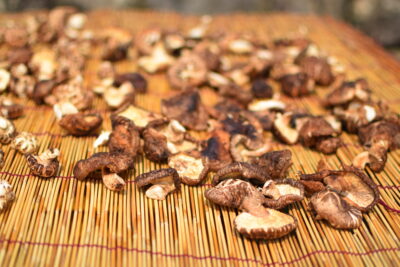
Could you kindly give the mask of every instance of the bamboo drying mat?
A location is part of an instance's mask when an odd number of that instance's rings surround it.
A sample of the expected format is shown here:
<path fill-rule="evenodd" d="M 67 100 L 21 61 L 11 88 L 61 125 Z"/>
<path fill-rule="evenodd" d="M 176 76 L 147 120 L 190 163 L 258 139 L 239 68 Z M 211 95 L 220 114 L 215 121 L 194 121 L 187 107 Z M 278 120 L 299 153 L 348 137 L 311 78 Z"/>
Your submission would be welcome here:
<path fill-rule="evenodd" d="M 183 186 L 181 193 L 168 196 L 167 200 L 159 202 L 145 198 L 143 192 L 138 191 L 133 183 L 134 173 L 129 176 L 126 191 L 117 194 L 106 189 L 100 181 L 77 182 L 71 175 L 74 162 L 90 155 L 94 137 L 77 138 L 64 135 L 57 125 L 51 109 L 47 107 L 36 107 L 30 102 L 26 102 L 26 115 L 15 122 L 17 129 L 35 133 L 40 139 L 40 151 L 50 147 L 58 147 L 61 151 L 60 161 L 62 165 L 61 173 L 54 179 L 41 179 L 30 175 L 23 156 L 4 146 L 5 164 L 0 174 L 13 185 L 17 198 L 10 208 L 0 214 L 0 266 L 16 265 L 23 266 L 55 265 L 90 266 L 118 266 L 129 264 L 133 266 L 163 266 L 178 265 L 187 266 L 266 265 L 356 265 L 383 266 L 398 265 L 400 260 L 400 216 L 379 204 L 365 216 L 362 227 L 353 231 L 342 231 L 331 228 L 324 222 L 314 220 L 307 209 L 307 200 L 289 207 L 288 212 L 299 220 L 299 227 L 293 234 L 275 241 L 251 241 L 235 233 L 232 223 L 237 213 L 233 210 L 214 206 L 204 199 L 203 194 L 211 180 L 198 187 Z M 309 37 L 324 50 L 338 58 L 346 67 L 350 78 L 366 77 L 377 96 L 388 100 L 396 111 L 400 112 L 400 64 L 368 38 L 346 25 L 330 18 L 281 14 L 267 15 L 252 15 L 234 14 L 214 17 L 213 27 L 241 32 L 251 30 L 262 38 L 284 37 L 299 30 L 307 29 Z M 173 26 L 187 28 L 196 24 L 199 18 L 167 13 L 124 11 L 95 11 L 89 14 L 89 25 L 99 30 L 108 25 L 119 25 L 135 31 L 149 25 Z M 378 184 L 382 199 L 391 207 L 400 209 L 400 151 L 390 153 L 385 170 L 380 175 L 367 171 L 371 178 Z M 155 111 L 159 111 L 159 100 L 170 95 L 168 84 L 162 74 L 152 76 L 149 80 L 150 94 L 137 97 L 138 105 Z M 294 164 L 289 175 L 294 178 L 298 170 L 307 173 L 315 171 L 316 165 L 322 155 L 299 146 L 292 146 Z M 348 145 L 340 149 L 336 155 L 326 157 L 331 165 L 339 169 L 340 161 L 350 163 L 351 159 L 362 150 L 355 137 L 344 134 L 342 138 Z M 316 102 L 315 95 L 294 102 L 316 113 L 323 112 Z M 161 167 L 139 156 L 136 166 L 136 174 Z M 97 60 L 89 60 L 85 77 L 89 85 L 96 72 Z M 137 70 L 134 61 L 118 63 L 118 70 Z M 107 115 L 104 103 L 97 99 L 95 107 Z M 202 95 L 205 102 L 210 104 L 209 91 L 205 90 Z M 23 15 L 2 15 L 1 20 L 11 17 L 16 18 Z M 103 128 L 110 129 L 110 121 L 106 119 Z M 322 88 L 317 94 L 327 93 Z"/>

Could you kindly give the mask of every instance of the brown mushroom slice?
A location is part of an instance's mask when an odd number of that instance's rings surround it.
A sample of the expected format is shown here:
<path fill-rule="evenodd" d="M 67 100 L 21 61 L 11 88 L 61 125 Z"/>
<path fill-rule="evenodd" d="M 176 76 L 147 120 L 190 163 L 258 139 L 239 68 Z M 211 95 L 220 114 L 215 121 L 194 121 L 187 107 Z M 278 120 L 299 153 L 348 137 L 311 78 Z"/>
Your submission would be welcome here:
<path fill-rule="evenodd" d="M 80 136 L 87 135 L 91 133 L 100 127 L 103 121 L 102 116 L 98 113 L 92 113 L 88 114 L 81 113 L 71 114 L 62 117 L 58 124 L 69 133 L 76 136 Z"/>
<path fill-rule="evenodd" d="M 124 117 L 115 115 L 111 115 L 112 128 L 113 130 L 110 137 L 108 144 L 109 149 L 111 153 L 122 153 L 130 155 L 131 157 L 135 157 L 140 149 L 141 146 L 139 132 L 137 128 L 134 123 L 130 120 Z"/>
<path fill-rule="evenodd" d="M 162 71 L 168 68 L 173 63 L 175 59 L 170 55 L 167 52 L 163 44 L 161 43 L 157 43 L 151 53 L 151 55 L 147 56 L 140 57 L 137 62 L 139 67 L 140 67 L 150 74 L 155 73 L 159 71 Z"/>
<path fill-rule="evenodd" d="M 9 144 L 12 140 L 16 133 L 14 124 L 9 120 L 1 116 L 0 117 L 0 143 L 4 145 L 5 144 Z"/>
<path fill-rule="evenodd" d="M 328 190 L 324 190 L 315 194 L 311 197 L 310 203 L 312 208 L 316 211 L 317 215 L 316 219 L 324 219 L 328 221 L 330 225 L 336 228 L 341 229 L 354 229 L 360 227 L 362 222 L 362 215 L 361 211 L 354 207 L 350 205 L 344 200 L 340 196 L 339 194 L 333 191 Z"/>
<path fill-rule="evenodd" d="M 146 156 L 149 160 L 156 162 L 163 162 L 167 161 L 168 157 L 169 157 L 170 153 L 168 149 L 167 142 L 168 142 L 166 136 L 161 133 L 155 129 L 151 127 L 144 129 L 142 136 L 144 141 L 144 145 L 143 149 Z"/>
<path fill-rule="evenodd" d="M 267 209 L 266 207 L 264 213 L 254 214 L 247 212 L 243 212 L 236 217 L 234 221 L 235 229 L 241 234 L 249 238 L 254 239 L 274 239 L 282 237 L 293 231 L 293 230 L 297 228 L 298 223 L 296 218 L 292 216 L 273 209 Z"/>
<path fill-rule="evenodd" d="M 337 106 L 346 104 L 354 100 L 357 100 L 363 102 L 370 100 L 371 91 L 370 91 L 368 83 L 365 79 L 358 79 L 358 80 L 347 82 L 343 82 L 339 88 L 335 89 L 330 93 L 326 96 L 325 101 L 326 105 L 331 106 Z"/>
<path fill-rule="evenodd" d="M 125 104 L 129 103 L 133 103 L 135 98 L 135 92 L 133 87 L 130 82 L 125 82 L 118 87 L 113 87 L 107 88 L 103 94 L 103 97 L 107 104 L 110 108 L 115 109 L 120 107 Z"/>
<path fill-rule="evenodd" d="M 314 87 L 314 81 L 309 78 L 307 74 L 303 73 L 298 73 L 294 74 L 291 74 L 283 76 L 280 80 L 282 92 L 288 96 L 293 97 L 299 97 L 303 96 L 308 95 L 313 91 Z"/>
<path fill-rule="evenodd" d="M 31 172 L 35 175 L 46 178 L 52 177 L 56 175 L 59 168 L 59 162 L 57 158 L 60 152 L 58 149 L 49 149 L 40 154 L 41 155 L 27 154 L 25 155 L 28 165 L 31 170 Z"/>
<path fill-rule="evenodd" d="M 207 75 L 208 70 L 206 65 L 202 58 L 195 54 L 187 54 L 189 55 L 184 55 L 170 67 L 167 74 L 169 82 L 173 88 L 182 89 L 189 87 L 196 87 L 202 85 L 206 81 Z"/>
<path fill-rule="evenodd" d="M 162 99 L 161 109 L 163 114 L 170 119 L 174 119 L 180 122 L 184 126 L 190 129 L 195 130 L 207 130 L 207 122 L 209 117 L 207 112 L 201 101 L 200 95 L 197 91 L 189 90 L 181 93 L 168 99 Z"/>
<path fill-rule="evenodd" d="M 24 108 L 22 105 L 15 103 L 11 100 L 9 99 L 1 99 L 0 102 L 0 115 L 5 117 L 8 119 L 16 119 L 22 116 L 24 112 L 23 110 Z"/>
<path fill-rule="evenodd" d="M 102 168 L 102 180 L 105 186 L 109 189 L 113 191 L 119 191 L 123 190 L 126 184 L 123 178 L 118 175 L 117 173 L 109 172 L 110 171 L 106 168 Z"/>
<path fill-rule="evenodd" d="M 140 93 L 146 93 L 147 89 L 147 81 L 140 73 L 134 72 L 126 72 L 128 73 L 123 73 L 115 75 L 114 85 L 116 86 L 120 86 L 126 82 L 129 82 L 132 86 L 133 87 L 135 92 Z"/>
<path fill-rule="evenodd" d="M 132 105 L 127 105 L 122 107 L 114 113 L 118 115 L 129 119 L 133 121 L 137 127 L 144 128 L 151 122 L 158 119 L 161 119 L 161 115 L 156 113 L 151 112 L 136 106 Z"/>
<path fill-rule="evenodd" d="M 147 186 L 151 186 L 146 189 L 146 197 L 157 200 L 165 200 L 166 196 L 170 193 L 181 190 L 180 189 L 181 184 L 178 173 L 175 169 L 171 168 L 162 169 L 156 170 L 142 174 L 136 177 L 135 180 L 137 187 L 140 188 Z"/>
<path fill-rule="evenodd" d="M 232 100 L 236 101 L 242 105 L 246 106 L 252 99 L 253 98 L 252 93 L 248 90 L 234 83 L 228 83 L 230 84 L 218 86 L 218 91 L 219 95 L 228 99 L 232 99 Z"/>
<path fill-rule="evenodd" d="M 348 166 L 344 166 L 344 171 L 331 171 L 330 175 L 324 178 L 324 182 L 330 189 L 335 191 L 339 193 L 343 198 L 347 202 L 361 211 L 364 212 L 371 210 L 379 200 L 379 192 L 376 185 L 372 181 L 365 173 L 358 169 L 353 167 Z"/>
<path fill-rule="evenodd" d="M 238 162 L 249 162 L 271 150 L 271 143 L 257 143 L 254 145 L 251 139 L 243 135 L 237 134 L 239 135 L 235 135 L 231 138 L 230 145 L 230 152 L 234 160 Z"/>
<path fill-rule="evenodd" d="M 225 207 L 236 208 L 242 210 L 249 211 L 258 209 L 263 210 L 265 209 L 262 204 L 264 197 L 260 191 L 254 186 L 250 183 L 246 181 L 239 179 L 233 179 L 229 178 L 220 182 L 215 186 L 206 190 L 204 194 L 207 199 L 214 203 Z"/>
<path fill-rule="evenodd" d="M 255 182 L 259 184 L 263 184 L 270 178 L 268 174 L 264 169 L 257 165 L 243 162 L 236 162 L 228 165 L 216 172 L 211 183 L 215 185 L 224 180 L 234 178 L 244 179 Z"/>
<path fill-rule="evenodd" d="M 252 82 L 251 91 L 255 98 L 272 98 L 273 94 L 273 90 L 271 86 L 263 79 L 257 79 Z"/>
<path fill-rule="evenodd" d="M 268 152 L 253 160 L 252 163 L 256 164 L 260 166 L 265 169 L 265 170 L 269 175 L 272 179 L 280 179 L 286 177 L 289 168 L 292 164 L 292 154 L 290 150 L 286 149 L 284 150 L 280 150 Z"/>
<path fill-rule="evenodd" d="M 305 195 L 308 197 L 310 197 L 314 194 L 323 190 L 326 189 L 325 185 L 321 182 L 317 181 L 305 180 L 301 180 L 299 181 L 303 186 L 305 191 Z"/>
<path fill-rule="evenodd" d="M 277 113 L 273 125 L 273 132 L 276 137 L 280 140 L 288 144 L 296 144 L 299 138 L 299 133 L 296 129 L 291 127 L 291 118 L 293 114 L 291 113 L 285 113 L 283 114 Z"/>
<path fill-rule="evenodd" d="M 315 80 L 316 83 L 320 85 L 327 86 L 334 82 L 334 76 L 330 65 L 326 59 L 315 56 L 306 56 L 302 58 L 301 58 L 299 62 L 298 63 L 302 69 L 302 71 L 308 75 L 311 79 Z"/>
<path fill-rule="evenodd" d="M 162 30 L 158 27 L 151 27 L 153 28 L 148 28 L 143 30 L 136 35 L 135 41 L 135 45 L 140 53 L 149 55 L 150 54 L 154 51 L 154 48 L 159 41 L 160 43 L 163 34 Z"/>
<path fill-rule="evenodd" d="M 175 169 L 178 172 L 181 182 L 188 185 L 198 185 L 206 178 L 209 171 L 209 168 L 198 152 L 192 151 L 191 153 L 187 153 L 181 152 L 177 154 L 173 155 L 168 158 L 168 166 Z"/>
<path fill-rule="evenodd" d="M 271 180 L 267 181 L 264 185 L 262 189 L 262 193 L 267 197 L 264 201 L 264 205 L 270 208 L 277 209 L 281 209 L 292 203 L 300 201 L 304 198 L 304 188 L 302 184 L 298 181 L 294 180 L 295 179 L 285 178 L 287 179 Z"/>
<path fill-rule="evenodd" d="M 393 121 L 386 120 L 382 120 L 370 124 L 367 126 L 360 128 L 358 132 L 358 136 L 361 143 L 366 147 L 371 147 L 375 146 L 386 147 L 387 150 L 394 150 L 400 147 L 400 123 Z"/>
<path fill-rule="evenodd" d="M 206 141 L 202 150 L 201 155 L 206 159 L 209 164 L 209 166 L 212 171 L 216 171 L 226 166 L 232 162 L 232 158 L 229 152 L 229 145 L 230 138 L 229 134 L 224 131 L 220 130 L 215 130 L 210 138 Z"/>

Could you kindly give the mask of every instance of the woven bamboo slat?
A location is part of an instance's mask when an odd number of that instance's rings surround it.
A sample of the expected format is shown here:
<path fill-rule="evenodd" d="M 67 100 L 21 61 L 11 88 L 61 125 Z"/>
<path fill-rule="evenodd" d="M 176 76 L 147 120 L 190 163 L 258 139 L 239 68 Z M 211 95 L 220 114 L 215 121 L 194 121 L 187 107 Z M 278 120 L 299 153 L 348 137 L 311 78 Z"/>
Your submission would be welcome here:
<path fill-rule="evenodd" d="M 140 156 L 136 163 L 136 171 L 128 174 L 126 191 L 119 193 L 108 191 L 99 180 L 77 181 L 71 176 L 74 163 L 94 152 L 106 151 L 105 146 L 93 151 L 92 146 L 95 137 L 67 137 L 57 124 L 52 110 L 48 107 L 36 107 L 31 101 L 15 100 L 26 105 L 25 116 L 15 121 L 16 129 L 33 133 L 40 139 L 40 152 L 49 147 L 58 147 L 61 151 L 60 161 L 62 168 L 58 176 L 50 179 L 43 179 L 30 175 L 24 157 L 7 146 L 2 147 L 5 153 L 5 165 L 0 171 L 0 177 L 13 185 L 17 198 L 10 208 L 0 214 L 0 266 L 51 266 L 58 265 L 85 266 L 119 266 L 123 265 L 142 266 L 225 266 L 324 265 L 335 266 L 352 265 L 397 266 L 400 261 L 400 233 L 399 214 L 380 204 L 364 217 L 362 227 L 353 231 L 335 230 L 322 221 L 315 221 L 307 207 L 308 199 L 289 207 L 286 211 L 298 219 L 299 227 L 294 233 L 282 239 L 271 241 L 251 241 L 237 234 L 233 228 L 235 210 L 218 207 L 205 200 L 203 193 L 210 185 L 210 178 L 202 185 L 195 187 L 183 186 L 181 193 L 169 195 L 167 200 L 159 202 L 148 199 L 135 186 L 133 179 L 135 175 L 162 167 Z M 328 54 L 334 56 L 345 66 L 350 78 L 364 77 L 368 79 L 375 95 L 388 101 L 392 109 L 400 113 L 400 64 L 369 38 L 345 24 L 325 17 L 289 15 L 285 14 L 259 15 L 232 14 L 215 16 L 212 28 L 240 32 L 251 31 L 263 39 L 283 37 L 306 31 L 308 36 Z M 189 28 L 198 22 L 198 17 L 166 13 L 98 10 L 89 13 L 89 27 L 97 31 L 111 25 L 123 26 L 135 32 L 144 27 L 156 24 L 165 27 Z M 294 163 L 290 171 L 290 177 L 296 177 L 297 171 L 308 173 L 314 172 L 319 159 L 324 158 L 333 166 L 340 168 L 340 162 L 350 163 L 353 157 L 362 150 L 355 136 L 343 134 L 342 138 L 346 144 L 336 155 L 326 156 L 297 145 L 290 147 Z M 400 151 L 389 153 L 388 162 L 383 172 L 376 174 L 367 170 L 368 175 L 378 184 L 382 200 L 391 208 L 400 210 Z M 163 74 L 147 76 L 149 83 L 149 93 L 136 98 L 137 105 L 155 111 L 160 110 L 160 100 L 173 94 Z M 319 96 L 326 94 L 326 90 L 320 89 L 315 95 L 291 101 L 315 113 L 324 112 L 317 102 Z M 96 72 L 98 59 L 90 59 L 85 72 L 85 78 L 89 86 Z M 116 64 L 119 71 L 136 71 L 137 67 L 134 59 Z M 95 107 L 105 116 L 110 115 L 103 100 L 96 100 Z M 205 104 L 213 104 L 212 93 L 206 89 L 201 92 Z M 21 17 L 25 14 L 1 15 L 0 20 Z M 107 118 L 102 128 L 110 130 L 110 123 Z M 275 148 L 284 148 L 280 143 Z"/>

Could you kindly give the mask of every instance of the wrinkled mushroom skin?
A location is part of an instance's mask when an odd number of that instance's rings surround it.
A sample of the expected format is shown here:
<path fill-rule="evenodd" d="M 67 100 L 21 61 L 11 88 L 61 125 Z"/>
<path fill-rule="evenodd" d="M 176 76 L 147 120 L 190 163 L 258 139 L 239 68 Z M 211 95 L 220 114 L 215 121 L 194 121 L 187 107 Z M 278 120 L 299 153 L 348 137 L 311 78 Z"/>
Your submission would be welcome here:
<path fill-rule="evenodd" d="M 252 84 L 251 90 L 254 97 L 257 98 L 271 98 L 273 95 L 273 90 L 271 86 L 266 82 L 262 79 L 256 79 Z"/>
<path fill-rule="evenodd" d="M 131 84 L 137 93 L 146 93 L 147 89 L 147 80 L 139 73 L 133 72 L 131 73 L 125 73 L 116 75 L 114 82 L 114 85 L 118 87 L 124 83 L 127 82 L 131 83 Z"/>
<path fill-rule="evenodd" d="M 304 96 L 310 94 L 313 88 L 313 85 L 307 74 L 303 73 L 298 73 L 296 74 L 291 74 L 283 76 L 280 80 L 281 85 L 281 89 L 283 93 L 291 97 L 297 97 Z"/>
<path fill-rule="evenodd" d="M 201 183 L 207 176 L 209 172 L 209 167 L 207 161 L 202 158 L 200 154 L 196 151 L 186 152 L 181 152 L 177 154 L 173 155 L 168 158 L 168 163 L 169 167 L 176 169 L 179 175 L 181 182 L 188 185 L 197 185 Z"/>
<path fill-rule="evenodd" d="M 298 181 L 293 179 L 287 178 L 286 179 L 270 180 L 265 183 L 263 187 L 263 194 L 268 197 L 264 201 L 263 203 L 266 207 L 276 209 L 281 209 L 292 203 L 301 201 L 304 197 L 304 188 L 302 184 Z"/>
<path fill-rule="evenodd" d="M 123 153 L 128 155 L 132 157 L 136 156 L 141 146 L 140 143 L 140 137 L 139 132 L 137 128 L 132 121 L 122 116 L 113 115 L 111 116 L 112 128 L 113 130 L 110 136 L 108 146 L 111 153 Z"/>
<path fill-rule="evenodd" d="M 22 105 L 14 103 L 6 103 L 4 100 L 1 104 L 0 102 L 0 115 L 12 120 L 16 119 L 22 116 L 24 112 L 24 108 Z"/>
<path fill-rule="evenodd" d="M 73 172 L 75 178 L 81 180 L 85 179 L 90 174 L 98 170 L 106 169 L 111 173 L 120 173 L 126 170 L 134 168 L 134 163 L 133 158 L 126 154 L 116 153 L 100 152 L 94 154 L 88 159 L 78 161 L 75 165 Z"/>
<path fill-rule="evenodd" d="M 37 82 L 35 86 L 32 94 L 31 97 L 34 101 L 35 103 L 39 105 L 44 103 L 44 99 L 49 95 L 50 95 L 54 88 L 56 87 L 57 83 L 53 80 L 44 80 Z"/>
<path fill-rule="evenodd" d="M 284 149 L 286 150 L 273 151 L 266 153 L 262 155 L 258 158 L 254 159 L 252 163 L 256 164 L 262 167 L 268 174 L 272 179 L 280 179 L 285 177 L 287 173 L 289 168 L 292 164 L 292 154 L 290 150 Z"/>
<path fill-rule="evenodd" d="M 171 168 L 162 169 L 156 170 L 142 174 L 136 177 L 135 180 L 137 187 L 140 188 L 150 186 L 146 191 L 146 196 L 153 199 L 160 200 L 164 200 L 168 194 L 180 190 L 181 183 L 179 177 L 179 175 L 175 169 Z"/>
<path fill-rule="evenodd" d="M 229 152 L 230 138 L 229 134 L 224 131 L 220 130 L 213 131 L 212 137 L 208 139 L 205 143 L 203 148 L 200 154 L 208 161 L 209 165 L 211 171 L 216 171 L 226 166 L 232 162 L 232 158 Z"/>
<path fill-rule="evenodd" d="M 322 139 L 316 142 L 315 149 L 318 151 L 328 155 L 329 154 L 331 154 L 336 153 L 337 149 L 343 144 L 341 139 L 337 137 L 329 137 L 331 138 Z"/>
<path fill-rule="evenodd" d="M 203 59 L 195 54 L 181 56 L 179 60 L 170 67 L 167 74 L 169 81 L 172 87 L 178 89 L 183 89 L 189 87 L 196 87 L 202 85 L 206 81 L 207 73 L 207 67 Z"/>
<path fill-rule="evenodd" d="M 235 229 L 241 234 L 249 238 L 254 239 L 265 239 L 265 240 L 281 238 L 291 232 L 297 228 L 298 223 L 296 218 L 292 216 L 273 209 L 266 209 L 265 216 L 257 216 L 247 212 L 243 212 L 236 217 L 234 221 Z"/>
<path fill-rule="evenodd" d="M 81 136 L 90 134 L 101 126 L 103 120 L 100 114 L 96 113 L 89 114 L 78 113 L 74 114 L 70 114 L 65 116 L 59 121 L 59 125 L 69 133 L 76 136 Z"/>
<path fill-rule="evenodd" d="M 211 183 L 215 185 L 222 181 L 226 179 L 235 178 L 251 180 L 261 184 L 265 183 L 270 178 L 267 172 L 262 168 L 260 166 L 243 162 L 237 162 L 230 164 L 216 172 Z"/>
<path fill-rule="evenodd" d="M 161 110 L 164 115 L 170 119 L 174 119 L 180 122 L 184 126 L 190 129 L 199 131 L 207 129 L 208 114 L 205 108 L 201 102 L 200 96 L 197 91 L 185 91 L 181 93 L 168 99 L 163 99 L 161 105 Z"/>
<path fill-rule="evenodd" d="M 246 106 L 249 102 L 250 103 L 253 97 L 251 92 L 233 83 L 231 83 L 227 85 L 223 85 L 218 88 L 218 92 L 220 96 L 236 101 L 242 105 Z"/>
<path fill-rule="evenodd" d="M 326 187 L 325 186 L 322 182 L 317 181 L 305 180 L 301 180 L 299 181 L 303 186 L 305 191 L 305 195 L 308 197 L 310 197 L 315 193 L 325 190 Z"/>
<path fill-rule="evenodd" d="M 368 125 L 359 129 L 358 136 L 361 143 L 362 144 L 367 147 L 371 147 L 375 144 L 377 144 L 383 141 L 387 143 L 387 149 L 394 150 L 400 147 L 400 124 L 391 121 L 381 120 L 383 121 L 378 121 Z"/>
<path fill-rule="evenodd" d="M 337 106 L 346 104 L 356 99 L 360 101 L 365 102 L 370 99 L 370 92 L 368 82 L 364 79 L 360 79 L 350 82 L 343 82 L 341 86 L 330 93 L 326 96 L 325 103 L 328 106 Z"/>
<path fill-rule="evenodd" d="M 301 59 L 299 63 L 300 67 L 301 67 L 303 72 L 305 73 L 318 84 L 323 86 L 327 86 L 331 84 L 334 80 L 334 77 L 330 66 L 326 59 L 320 58 L 313 56 L 306 56 Z"/>
<path fill-rule="evenodd" d="M 167 161 L 170 154 L 167 145 L 167 138 L 162 134 L 153 128 L 150 127 L 145 130 L 144 131 L 142 135 L 143 135 L 144 145 L 144 149 L 143 149 L 146 156 L 149 160 L 156 162 L 163 162 Z"/>
<path fill-rule="evenodd" d="M 346 201 L 341 198 L 339 194 L 333 191 L 328 190 L 324 190 L 313 195 L 310 201 L 311 206 L 317 214 L 317 219 L 324 219 L 328 221 L 333 227 L 340 229 L 354 229 L 360 227 L 362 222 L 362 214 L 360 210 L 349 205 Z"/>
<path fill-rule="evenodd" d="M 230 152 L 233 159 L 237 162 L 249 162 L 254 159 L 262 155 L 271 149 L 271 144 L 267 143 L 257 143 L 253 144 L 252 140 L 247 137 L 243 135 L 235 135 L 231 137 L 230 146 Z"/>
<path fill-rule="evenodd" d="M 52 177 L 56 175 L 59 168 L 59 162 L 57 158 L 58 152 L 59 154 L 58 150 L 52 149 L 50 149 L 38 156 L 33 154 L 27 154 L 25 155 L 28 165 L 31 170 L 32 174 L 42 177 L 47 178 Z M 47 158 L 42 156 L 46 153 L 50 155 L 51 157 Z M 52 157 L 52 153 L 53 155 L 54 153 L 54 157 Z"/>

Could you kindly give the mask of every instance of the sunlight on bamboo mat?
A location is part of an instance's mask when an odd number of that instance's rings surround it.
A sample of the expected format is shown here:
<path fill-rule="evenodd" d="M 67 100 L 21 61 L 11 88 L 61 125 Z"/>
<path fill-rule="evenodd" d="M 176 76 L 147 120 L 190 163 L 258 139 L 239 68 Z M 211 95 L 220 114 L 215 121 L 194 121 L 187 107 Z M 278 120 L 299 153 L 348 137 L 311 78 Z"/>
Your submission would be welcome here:
<path fill-rule="evenodd" d="M 308 199 L 289 207 L 287 211 L 298 219 L 299 227 L 295 232 L 284 238 L 273 241 L 251 241 L 237 234 L 232 226 L 236 213 L 233 209 L 222 208 L 209 203 L 202 195 L 211 182 L 208 178 L 204 185 L 195 187 L 183 186 L 180 193 L 169 195 L 166 201 L 154 201 L 146 198 L 142 192 L 136 189 L 133 180 L 135 175 L 161 167 L 141 157 L 136 162 L 136 171 L 129 174 L 126 191 L 119 193 L 111 192 L 99 181 L 93 180 L 81 182 L 71 177 L 74 163 L 94 152 L 105 151 L 105 146 L 93 151 L 91 147 L 95 137 L 66 137 L 58 125 L 51 109 L 47 107 L 36 107 L 29 101 L 24 117 L 15 121 L 17 130 L 33 132 L 40 140 L 40 152 L 49 147 L 58 147 L 61 151 L 60 161 L 62 166 L 59 176 L 51 179 L 41 179 L 30 175 L 24 158 L 8 146 L 3 148 L 5 152 L 5 165 L 0 172 L 1 178 L 9 181 L 14 187 L 17 197 L 11 208 L 0 214 L 0 266 L 56 266 L 60 265 L 85 266 L 119 266 L 128 264 L 132 266 L 169 266 L 173 265 L 190 266 L 233 266 L 316 265 L 341 266 L 345 265 L 394 266 L 400 263 L 400 215 L 390 211 L 381 205 L 377 205 L 372 211 L 365 215 L 362 227 L 353 231 L 335 230 L 322 221 L 315 221 L 307 208 Z M 346 66 L 349 78 L 366 77 L 376 95 L 388 100 L 394 110 L 400 113 L 400 64 L 373 42 L 348 26 L 329 18 L 278 14 L 274 15 L 235 15 L 217 16 L 213 23 L 213 28 L 240 32 L 249 31 L 255 32 L 260 38 L 285 37 L 300 29 L 307 29 L 309 37 L 328 53 L 338 58 Z M 197 22 L 199 18 L 149 12 L 117 11 L 113 12 L 97 11 L 89 14 L 89 23 L 92 28 L 99 30 L 108 25 L 119 25 L 135 31 L 149 25 L 171 26 L 188 28 Z M 315 171 L 318 160 L 324 156 L 333 167 L 340 168 L 340 162 L 350 163 L 353 157 L 362 150 L 354 136 L 344 134 L 342 138 L 347 145 L 339 149 L 337 155 L 326 156 L 299 146 L 291 146 L 294 162 L 289 175 L 295 178 L 298 171 L 309 173 Z M 379 186 L 382 200 L 394 209 L 400 209 L 400 151 L 389 153 L 387 165 L 382 173 L 375 174 L 367 170 L 369 175 Z M 160 99 L 171 95 L 167 82 L 162 74 L 149 77 L 149 95 L 139 95 L 136 102 L 139 106 L 156 111 L 160 108 Z M 293 101 L 315 113 L 323 113 L 315 95 Z M 85 78 L 89 84 L 96 71 L 97 60 L 91 59 L 88 65 Z M 137 69 L 135 62 L 131 61 L 117 64 L 118 71 L 133 71 Z M 97 99 L 95 108 L 101 110 L 104 116 L 109 116 L 104 103 Z M 204 103 L 211 104 L 207 90 L 203 90 L 202 95 Z M 107 118 L 102 128 L 110 130 L 110 123 Z M 322 88 L 317 94 L 326 94 Z"/>

